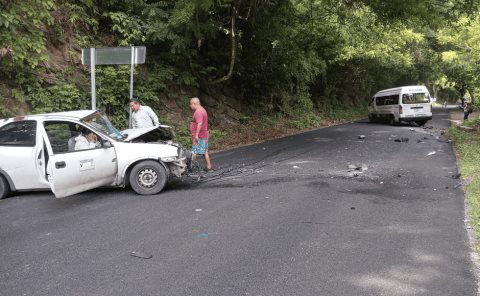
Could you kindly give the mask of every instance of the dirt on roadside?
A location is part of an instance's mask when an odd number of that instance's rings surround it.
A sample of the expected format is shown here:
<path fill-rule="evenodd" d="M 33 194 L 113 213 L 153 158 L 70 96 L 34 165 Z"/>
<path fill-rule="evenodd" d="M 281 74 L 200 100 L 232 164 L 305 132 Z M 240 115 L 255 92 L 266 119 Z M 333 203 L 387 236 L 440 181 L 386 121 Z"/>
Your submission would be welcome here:
<path fill-rule="evenodd" d="M 450 110 L 450 119 L 452 123 L 453 124 L 458 125 L 462 125 L 464 121 L 463 119 L 464 115 L 463 110 L 462 111 L 459 107 L 458 109 Z M 469 115 L 469 119 L 476 119 L 480 118 L 480 112 L 478 111 L 476 111 Z"/>
<path fill-rule="evenodd" d="M 237 126 L 225 129 L 226 135 L 216 141 L 211 150 L 211 152 L 219 152 L 225 150 L 258 143 L 301 133 L 320 128 L 351 122 L 353 120 L 346 120 L 324 121 L 317 126 L 306 129 L 297 129 L 289 127 L 287 120 L 280 120 L 272 126 L 263 126 L 258 122 L 252 122 L 244 125 L 240 128 Z"/>

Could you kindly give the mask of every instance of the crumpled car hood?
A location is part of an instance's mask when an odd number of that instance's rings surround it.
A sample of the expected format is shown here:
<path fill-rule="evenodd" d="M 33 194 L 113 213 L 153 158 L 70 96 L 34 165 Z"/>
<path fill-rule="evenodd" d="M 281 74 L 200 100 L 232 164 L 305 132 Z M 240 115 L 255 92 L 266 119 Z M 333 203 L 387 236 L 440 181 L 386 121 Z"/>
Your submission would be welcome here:
<path fill-rule="evenodd" d="M 162 125 L 146 128 L 129 129 L 123 130 L 121 133 L 128 136 L 122 141 L 127 142 L 151 142 L 168 141 L 173 140 L 174 136 L 174 131 L 170 126 Z"/>

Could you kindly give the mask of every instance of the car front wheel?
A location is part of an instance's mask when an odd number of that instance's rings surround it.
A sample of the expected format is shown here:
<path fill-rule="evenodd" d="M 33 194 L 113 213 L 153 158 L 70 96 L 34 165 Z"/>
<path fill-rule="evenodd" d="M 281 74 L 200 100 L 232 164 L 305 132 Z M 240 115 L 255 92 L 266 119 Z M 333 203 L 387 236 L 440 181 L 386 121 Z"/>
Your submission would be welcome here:
<path fill-rule="evenodd" d="M 5 178 L 1 175 L 0 176 L 0 199 L 2 199 L 6 197 L 9 193 L 10 192 L 10 188 L 8 183 Z"/>
<path fill-rule="evenodd" d="M 160 193 L 166 185 L 168 177 L 167 172 L 164 166 L 158 162 L 154 161 L 142 161 L 134 166 L 131 171 L 129 177 L 130 184 L 132 188 L 137 194 L 144 195 L 152 195 Z"/>

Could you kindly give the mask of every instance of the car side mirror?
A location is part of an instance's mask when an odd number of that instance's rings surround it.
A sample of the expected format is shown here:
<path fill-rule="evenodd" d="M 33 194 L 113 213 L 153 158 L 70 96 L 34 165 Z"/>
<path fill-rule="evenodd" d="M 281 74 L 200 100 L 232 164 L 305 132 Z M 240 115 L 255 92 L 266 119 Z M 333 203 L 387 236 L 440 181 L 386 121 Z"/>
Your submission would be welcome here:
<path fill-rule="evenodd" d="M 103 144 L 103 148 L 109 148 L 113 147 L 111 142 L 109 141 L 104 141 Z"/>

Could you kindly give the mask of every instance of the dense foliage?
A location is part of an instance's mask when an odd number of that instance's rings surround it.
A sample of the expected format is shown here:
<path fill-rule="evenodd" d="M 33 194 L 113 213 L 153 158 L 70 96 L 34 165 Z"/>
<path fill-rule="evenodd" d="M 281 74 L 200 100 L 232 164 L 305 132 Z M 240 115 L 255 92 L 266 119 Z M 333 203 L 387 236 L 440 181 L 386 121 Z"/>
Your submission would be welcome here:
<path fill-rule="evenodd" d="M 186 95 L 183 89 L 195 89 L 207 96 L 222 93 L 241 102 L 247 111 L 269 112 L 290 116 L 302 115 L 307 123 L 315 123 L 319 115 L 364 106 L 370 95 L 378 89 L 408 84 L 426 84 L 437 97 L 453 101 L 466 94 L 474 100 L 480 88 L 478 39 L 480 35 L 479 0 L 394 0 L 390 1 L 366 0 L 169 0 L 162 1 L 136 0 L 73 1 L 69 0 L 13 0 L 0 3 L 0 117 L 12 115 L 23 109 L 27 112 L 46 112 L 89 107 L 89 68 L 79 64 L 80 49 L 88 47 L 143 45 L 147 46 L 147 63 L 136 68 L 135 94 L 153 106 L 163 106 L 165 100 L 175 100 L 184 103 Z M 129 72 L 128 66 L 97 68 L 99 107 L 106 108 L 120 126 L 126 122 Z"/>

